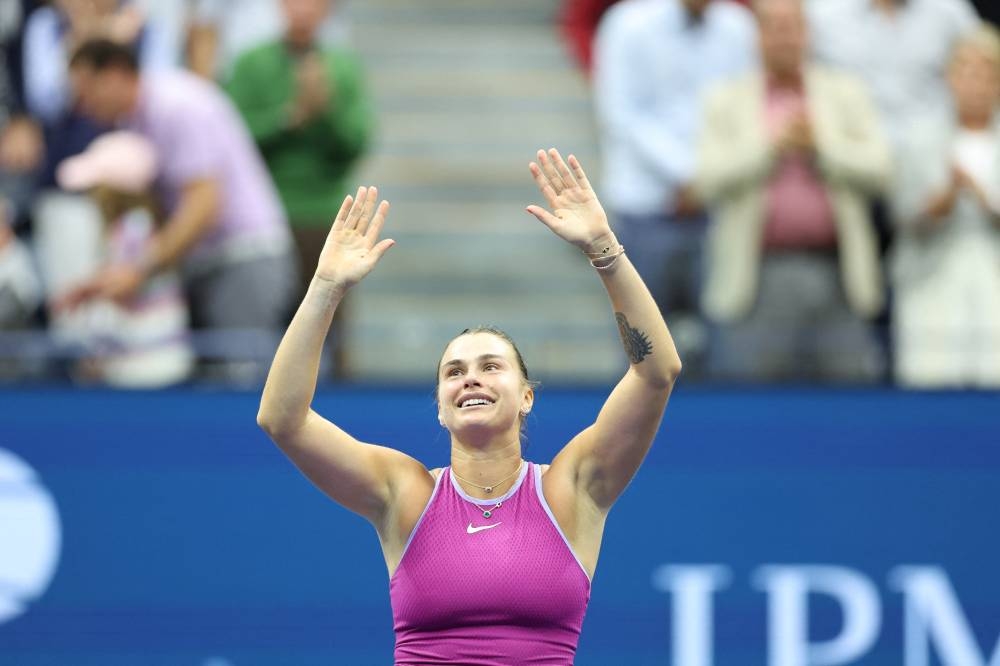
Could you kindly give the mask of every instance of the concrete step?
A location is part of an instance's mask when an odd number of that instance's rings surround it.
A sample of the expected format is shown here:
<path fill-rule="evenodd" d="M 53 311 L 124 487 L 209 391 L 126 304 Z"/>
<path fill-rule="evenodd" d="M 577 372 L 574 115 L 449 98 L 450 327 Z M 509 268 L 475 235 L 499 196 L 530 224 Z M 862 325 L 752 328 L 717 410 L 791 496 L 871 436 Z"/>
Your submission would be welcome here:
<path fill-rule="evenodd" d="M 386 198 L 394 202 L 402 195 L 408 199 L 446 203 L 453 201 L 465 203 L 481 201 L 506 202 L 516 211 L 529 203 L 544 203 L 528 171 L 528 164 L 535 156 L 536 150 L 544 145 L 541 139 L 519 146 L 505 148 L 500 156 L 494 151 L 463 155 L 429 151 L 425 154 L 395 155 L 375 152 L 359 169 L 355 176 L 356 182 L 375 184 Z M 598 170 L 591 166 L 597 159 L 583 151 L 574 151 L 590 174 Z"/>
<path fill-rule="evenodd" d="M 417 2 L 410 0 L 353 0 L 346 9 L 352 20 L 352 25 L 365 24 L 404 24 L 416 26 L 492 26 L 534 24 L 550 22 L 558 10 L 558 0 L 446 0 L 421 0 Z"/>
<path fill-rule="evenodd" d="M 574 152 L 589 167 L 597 152 L 596 129 L 589 109 L 572 111 L 538 108 L 527 114 L 523 109 L 516 112 L 490 107 L 471 115 L 466 109 L 456 108 L 429 110 L 414 108 L 395 110 L 381 109 L 375 147 L 393 155 L 430 154 L 477 156 L 493 152 L 517 158 L 517 167 L 533 158 L 535 149 L 554 147 L 566 152 Z"/>
<path fill-rule="evenodd" d="M 368 379 L 397 378 L 416 381 L 432 378 L 440 355 L 448 342 L 465 328 L 482 324 L 495 325 L 509 333 L 519 346 L 532 374 L 544 380 L 602 381 L 624 370 L 625 362 L 610 307 L 602 293 L 603 303 L 589 294 L 574 298 L 564 295 L 558 299 L 528 292 L 509 294 L 461 294 L 410 296 L 399 294 L 375 294 L 362 283 L 349 306 L 346 354 L 351 374 Z"/>
<path fill-rule="evenodd" d="M 432 22 L 417 26 L 397 21 L 362 22 L 361 17 L 356 17 L 354 31 L 364 36 L 362 41 L 355 40 L 354 49 L 374 65 L 398 62 L 420 66 L 436 59 L 441 65 L 450 59 L 456 71 L 472 70 L 482 66 L 509 69 L 511 64 L 523 64 L 535 67 L 553 65 L 563 61 L 559 56 L 563 49 L 555 27 L 544 19 L 514 23 L 452 25 Z"/>
<path fill-rule="evenodd" d="M 391 233 L 397 244 L 379 266 L 377 274 L 379 283 L 393 279 L 408 281 L 418 278 L 438 280 L 441 288 L 459 289 L 470 278 L 487 285 L 498 284 L 497 290 L 503 290 L 504 285 L 515 284 L 534 286 L 546 280 L 552 292 L 557 284 L 560 289 L 575 289 L 574 282 L 585 280 L 590 285 L 593 272 L 580 252 L 560 240 L 543 227 L 541 232 L 531 229 L 527 221 L 525 231 L 510 231 L 455 234 L 413 233 Z"/>

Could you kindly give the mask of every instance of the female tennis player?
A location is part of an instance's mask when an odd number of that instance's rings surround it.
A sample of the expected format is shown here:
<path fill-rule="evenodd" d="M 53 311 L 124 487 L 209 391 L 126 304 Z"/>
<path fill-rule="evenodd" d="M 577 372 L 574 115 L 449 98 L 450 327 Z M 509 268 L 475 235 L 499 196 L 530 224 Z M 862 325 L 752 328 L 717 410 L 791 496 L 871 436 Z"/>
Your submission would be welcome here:
<path fill-rule="evenodd" d="M 367 275 L 395 241 L 379 238 L 390 205 L 378 203 L 376 188 L 363 188 L 345 199 L 325 243 L 312 283 L 277 351 L 261 400 L 258 423 L 303 473 L 336 502 L 368 519 L 377 531 L 388 570 L 396 639 L 394 664 L 462 664 L 470 666 L 525 664 L 572 664 L 598 558 L 605 521 L 611 506 L 633 477 L 652 443 L 681 364 L 658 308 L 612 232 L 606 216 L 579 162 L 571 154 L 567 164 L 555 149 L 540 152 L 529 168 L 550 210 L 533 205 L 525 209 L 557 235 L 581 250 L 607 289 L 630 366 L 590 425 L 568 442 L 548 465 L 522 460 L 520 435 L 525 416 L 533 408 L 534 392 L 520 353 L 506 335 L 495 329 L 469 329 L 448 343 L 437 370 L 438 419 L 451 435 L 450 466 L 432 470 L 397 449 L 361 442 L 311 409 L 321 351 L 334 311 L 348 289 Z"/>

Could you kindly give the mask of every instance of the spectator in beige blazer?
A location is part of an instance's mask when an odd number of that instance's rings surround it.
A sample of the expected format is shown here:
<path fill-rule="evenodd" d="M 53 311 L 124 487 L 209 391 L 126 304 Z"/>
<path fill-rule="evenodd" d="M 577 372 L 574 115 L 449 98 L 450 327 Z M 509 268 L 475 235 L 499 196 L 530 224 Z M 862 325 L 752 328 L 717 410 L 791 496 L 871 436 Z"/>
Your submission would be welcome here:
<path fill-rule="evenodd" d="M 881 377 L 885 363 L 868 319 L 880 311 L 884 297 L 875 236 L 867 199 L 885 188 L 891 172 L 890 151 L 877 122 L 875 109 L 862 84 L 850 75 L 807 62 L 808 34 L 801 0 L 758 0 L 753 6 L 760 34 L 761 69 L 715 87 L 707 98 L 698 152 L 697 185 L 713 212 L 706 252 L 706 282 L 703 298 L 704 311 L 716 324 L 712 363 L 718 377 L 746 381 L 802 381 L 869 382 Z"/>

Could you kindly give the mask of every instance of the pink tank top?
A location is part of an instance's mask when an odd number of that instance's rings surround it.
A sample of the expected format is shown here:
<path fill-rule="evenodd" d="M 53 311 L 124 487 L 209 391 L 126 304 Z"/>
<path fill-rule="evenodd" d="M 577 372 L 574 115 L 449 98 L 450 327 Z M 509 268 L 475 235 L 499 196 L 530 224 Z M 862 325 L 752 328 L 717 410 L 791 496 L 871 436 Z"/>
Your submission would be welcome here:
<path fill-rule="evenodd" d="M 512 490 L 493 500 L 475 499 L 462 491 L 446 467 L 437 479 L 433 493 L 407 544 L 399 565 L 389 582 L 396 637 L 395 665 L 460 664 L 467 666 L 501 666 L 539 664 L 554 666 L 572 665 L 590 593 L 590 580 L 559 527 L 543 496 L 540 466 L 526 462 Z M 490 507 L 498 501 L 503 502 L 487 519 L 475 505 Z"/>

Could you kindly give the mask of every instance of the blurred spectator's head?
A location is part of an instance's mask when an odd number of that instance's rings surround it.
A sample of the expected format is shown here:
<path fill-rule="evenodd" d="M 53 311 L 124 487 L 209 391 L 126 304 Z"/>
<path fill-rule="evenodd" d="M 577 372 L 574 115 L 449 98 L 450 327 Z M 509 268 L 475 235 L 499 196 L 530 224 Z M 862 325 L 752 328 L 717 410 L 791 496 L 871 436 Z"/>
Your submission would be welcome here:
<path fill-rule="evenodd" d="M 994 115 L 1000 104 L 1000 31 L 994 26 L 984 23 L 979 29 L 959 41 L 953 52 L 948 72 L 948 78 L 958 113 L 961 117 L 987 123 Z"/>
<path fill-rule="evenodd" d="M 793 78 L 799 75 L 805 58 L 808 46 L 808 36 L 806 20 L 802 0 L 755 0 L 753 7 L 758 23 L 762 63 L 768 73 L 779 78 Z"/>
<path fill-rule="evenodd" d="M 114 131 L 102 135 L 93 140 L 84 152 L 69 158 L 60 163 L 56 173 L 60 187 L 69 191 L 80 191 L 103 185 L 126 192 L 139 193 L 150 188 L 157 174 L 157 158 L 155 148 L 151 142 L 140 134 L 128 131 Z"/>
<path fill-rule="evenodd" d="M 282 0 L 282 5 L 286 20 L 287 37 L 292 44 L 298 46 L 307 46 L 313 42 L 314 36 L 329 13 L 332 4 L 331 0 Z"/>
<path fill-rule="evenodd" d="M 701 16 L 712 0 L 681 0 L 682 4 L 689 13 L 697 17 Z"/>
<path fill-rule="evenodd" d="M 136 55 L 132 47 L 104 38 L 86 41 L 75 52 L 71 60 L 71 79 L 80 109 L 86 115 L 99 122 L 110 124 L 120 119 L 134 108 L 138 93 L 138 64 Z"/>
<path fill-rule="evenodd" d="M 54 0 L 53 5 L 65 16 L 72 26 L 95 18 L 104 17 L 113 14 L 118 8 L 119 0 Z"/>
<path fill-rule="evenodd" d="M 95 200 L 108 222 L 112 222 L 127 211 L 136 208 L 156 209 L 151 192 L 158 171 L 158 160 L 155 146 L 142 135 L 128 131 L 113 131 L 100 136 L 93 141 L 84 152 L 61 162 L 56 171 L 57 182 L 62 189 L 69 191 L 88 191 Z"/>

